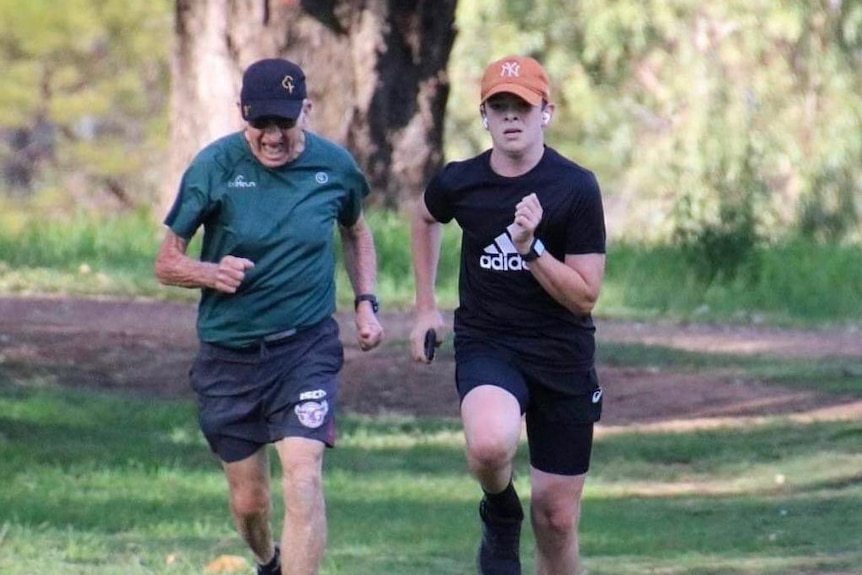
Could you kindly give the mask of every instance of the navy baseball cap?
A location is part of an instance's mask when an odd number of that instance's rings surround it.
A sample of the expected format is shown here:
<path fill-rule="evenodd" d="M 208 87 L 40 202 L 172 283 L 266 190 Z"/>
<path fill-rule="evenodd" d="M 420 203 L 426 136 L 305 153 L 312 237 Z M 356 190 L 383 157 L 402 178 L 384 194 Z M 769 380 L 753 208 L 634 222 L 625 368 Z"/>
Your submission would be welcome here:
<path fill-rule="evenodd" d="M 290 119 L 297 119 L 302 109 L 303 100 L 307 97 L 305 76 L 299 65 L 284 59 L 271 58 L 258 61 L 249 66 L 244 72 L 240 97 L 242 116 L 245 121 L 252 121 L 265 117 L 274 117 Z"/>

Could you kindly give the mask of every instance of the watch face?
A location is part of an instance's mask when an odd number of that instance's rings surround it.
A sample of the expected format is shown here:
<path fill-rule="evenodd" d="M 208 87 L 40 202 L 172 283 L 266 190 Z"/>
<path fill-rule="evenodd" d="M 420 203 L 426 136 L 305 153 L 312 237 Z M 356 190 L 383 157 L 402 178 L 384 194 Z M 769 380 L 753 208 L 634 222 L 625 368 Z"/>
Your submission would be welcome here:
<path fill-rule="evenodd" d="M 545 251 L 545 247 L 541 241 L 542 240 L 536 239 L 533 246 L 532 251 L 534 251 L 537 257 L 542 255 Z"/>
<path fill-rule="evenodd" d="M 533 242 L 529 249 L 528 253 L 522 256 L 523 260 L 528 263 L 533 261 L 542 255 L 545 251 L 544 246 L 540 240 L 536 238 Z"/>

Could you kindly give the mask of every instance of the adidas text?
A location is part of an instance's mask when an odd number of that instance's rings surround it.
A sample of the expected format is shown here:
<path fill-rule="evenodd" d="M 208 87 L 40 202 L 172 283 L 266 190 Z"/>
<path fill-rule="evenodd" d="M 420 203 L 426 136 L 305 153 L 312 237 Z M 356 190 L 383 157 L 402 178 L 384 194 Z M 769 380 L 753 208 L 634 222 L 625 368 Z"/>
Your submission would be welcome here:
<path fill-rule="evenodd" d="M 495 271 L 521 271 L 529 268 L 519 254 L 508 254 L 500 253 L 492 255 L 485 254 L 480 257 L 480 268 Z"/>

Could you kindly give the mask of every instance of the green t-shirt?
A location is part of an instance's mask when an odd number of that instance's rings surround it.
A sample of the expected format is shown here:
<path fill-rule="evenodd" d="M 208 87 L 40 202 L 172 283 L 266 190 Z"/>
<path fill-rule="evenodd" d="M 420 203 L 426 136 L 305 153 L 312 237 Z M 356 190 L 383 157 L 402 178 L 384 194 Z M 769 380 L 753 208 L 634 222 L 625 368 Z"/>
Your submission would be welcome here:
<path fill-rule="evenodd" d="M 335 221 L 348 227 L 356 222 L 361 212 L 362 200 L 370 193 L 368 183 L 351 156 L 344 148 L 306 131 L 306 148 L 296 160 L 275 169 L 265 167 L 253 156 L 242 133 L 235 133 L 217 140 L 202 150 L 186 170 L 175 202 L 164 223 L 181 238 L 188 240 L 203 226 L 201 261 L 218 262 L 225 255 L 247 258 L 255 263 L 235 294 L 227 294 L 203 288 L 198 312 L 197 331 L 202 341 L 233 347 L 249 346 L 267 335 L 294 328 L 303 328 L 320 322 L 335 312 L 335 256 L 333 246 Z"/>

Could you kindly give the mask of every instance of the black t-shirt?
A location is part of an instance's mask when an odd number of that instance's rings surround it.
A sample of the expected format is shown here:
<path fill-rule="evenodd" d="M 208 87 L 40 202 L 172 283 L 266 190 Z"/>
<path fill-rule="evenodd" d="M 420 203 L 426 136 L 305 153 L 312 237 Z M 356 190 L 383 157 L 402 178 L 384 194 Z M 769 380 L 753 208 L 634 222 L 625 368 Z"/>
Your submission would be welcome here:
<path fill-rule="evenodd" d="M 506 228 L 513 221 L 516 204 L 527 194 L 536 193 L 543 209 L 543 218 L 535 234 L 554 257 L 562 261 L 567 254 L 605 253 L 605 227 L 600 190 L 594 174 L 546 147 L 541 161 L 527 174 L 511 178 L 496 174 L 490 167 L 490 150 L 469 160 L 449 163 L 428 185 L 424 197 L 426 206 L 435 220 L 446 223 L 455 218 L 462 230 L 462 237 L 459 291 L 460 304 L 455 313 L 455 335 L 482 335 L 497 338 L 525 358 L 543 362 L 548 368 L 579 369 L 593 367 L 595 329 L 591 315 L 575 315 L 553 299 L 532 276 L 507 235 Z"/>

